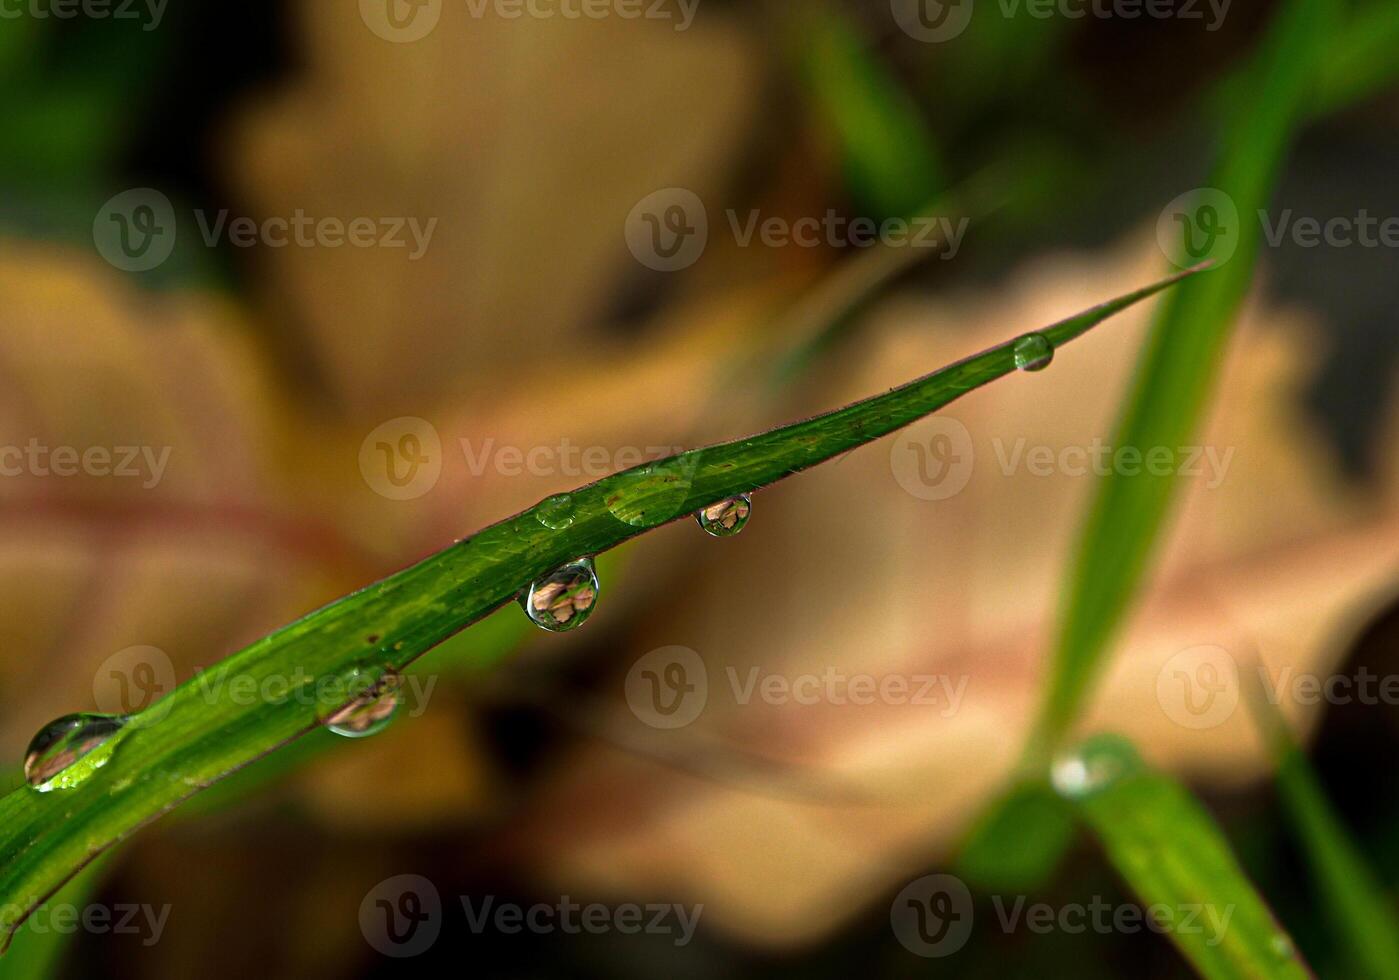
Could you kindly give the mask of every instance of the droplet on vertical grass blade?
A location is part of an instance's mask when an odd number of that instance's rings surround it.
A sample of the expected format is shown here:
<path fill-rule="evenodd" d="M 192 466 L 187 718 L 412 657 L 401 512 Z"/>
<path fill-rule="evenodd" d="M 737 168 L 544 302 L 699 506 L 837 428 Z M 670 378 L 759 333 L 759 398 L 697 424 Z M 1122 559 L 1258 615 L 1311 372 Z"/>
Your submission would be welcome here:
<path fill-rule="evenodd" d="M 401 675 L 390 666 L 362 666 L 353 668 L 339 678 L 333 692 L 332 700 L 337 705 L 322 714 L 321 721 L 332 733 L 351 738 L 364 738 L 378 733 L 387 728 L 395 716 L 400 704 Z"/>
<path fill-rule="evenodd" d="M 751 515 L 751 498 L 747 495 L 739 495 L 716 503 L 697 512 L 696 519 L 703 530 L 712 536 L 719 537 L 734 536 L 741 532 L 748 522 Z"/>
<path fill-rule="evenodd" d="M 562 530 L 571 526 L 575 519 L 575 507 L 572 497 L 566 494 L 562 494 L 545 499 L 535 510 L 537 520 L 546 527 L 555 530 Z"/>
<path fill-rule="evenodd" d="M 1085 799 L 1107 789 L 1123 777 L 1141 769 L 1143 764 L 1139 754 L 1129 741 L 1117 735 L 1097 735 L 1056 759 L 1051 772 L 1052 785 L 1060 795 L 1071 800 Z"/>
<path fill-rule="evenodd" d="M 1054 357 L 1054 349 L 1052 344 L 1043 334 L 1031 333 L 1023 336 L 1014 342 L 1013 350 L 1016 367 L 1022 371 L 1033 372 L 1042 370 L 1049 366 Z"/>
<path fill-rule="evenodd" d="M 581 626 L 590 616 L 596 604 L 599 587 L 599 582 L 592 558 L 585 558 L 567 564 L 536 581 L 518 598 L 529 618 L 538 626 L 552 632 L 565 632 Z"/>
<path fill-rule="evenodd" d="M 84 782 L 97 770 L 108 762 L 115 748 L 115 738 L 122 730 L 128 719 L 124 716 L 80 713 L 62 717 L 44 726 L 32 739 L 25 753 L 24 772 L 28 784 L 40 792 L 74 788 Z"/>

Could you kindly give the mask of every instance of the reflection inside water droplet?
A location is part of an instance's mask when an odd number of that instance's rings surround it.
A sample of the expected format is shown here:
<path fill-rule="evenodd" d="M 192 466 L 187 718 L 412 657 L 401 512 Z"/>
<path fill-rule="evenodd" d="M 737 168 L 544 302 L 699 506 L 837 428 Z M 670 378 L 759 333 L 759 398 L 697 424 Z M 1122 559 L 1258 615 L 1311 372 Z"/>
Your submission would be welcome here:
<path fill-rule="evenodd" d="M 382 732 L 391 723 L 400 705 L 401 675 L 391 667 L 375 665 L 366 665 L 353 668 L 338 679 L 326 696 L 335 706 L 322 713 L 320 720 L 332 733 L 351 738 L 363 738 Z"/>
<path fill-rule="evenodd" d="M 1062 796 L 1072 800 L 1085 799 L 1106 789 L 1125 776 L 1141 769 L 1143 765 L 1141 758 L 1130 742 L 1120 736 L 1100 735 L 1088 739 L 1077 748 L 1059 757 L 1052 766 L 1051 781 L 1056 791 Z"/>
<path fill-rule="evenodd" d="M 552 632 L 565 632 L 579 627 L 589 618 L 596 604 L 599 587 L 599 582 L 592 559 L 588 558 L 569 563 L 533 583 L 519 600 L 526 613 L 535 624 Z"/>
<path fill-rule="evenodd" d="M 751 515 L 751 498 L 747 495 L 739 495 L 722 501 L 700 510 L 696 515 L 696 520 L 705 532 L 716 537 L 734 536 L 741 532 L 748 522 Z"/>
<path fill-rule="evenodd" d="M 1032 372 L 1042 370 L 1050 365 L 1054 357 L 1054 349 L 1051 343 L 1044 335 L 1037 333 L 1030 333 L 1015 341 L 1013 348 L 1016 367 L 1022 371 Z"/>
<path fill-rule="evenodd" d="M 547 499 L 536 507 L 535 515 L 538 521 L 544 526 L 554 530 L 562 530 L 571 526 L 575 519 L 575 507 L 572 497 L 566 494 L 561 494 Z"/>
<path fill-rule="evenodd" d="M 43 727 L 29 743 L 24 760 L 24 774 L 28 784 L 40 792 L 74 788 L 84 782 L 97 770 L 108 762 L 116 746 L 116 737 L 128 720 L 123 716 L 92 714 L 73 714 L 58 719 Z"/>

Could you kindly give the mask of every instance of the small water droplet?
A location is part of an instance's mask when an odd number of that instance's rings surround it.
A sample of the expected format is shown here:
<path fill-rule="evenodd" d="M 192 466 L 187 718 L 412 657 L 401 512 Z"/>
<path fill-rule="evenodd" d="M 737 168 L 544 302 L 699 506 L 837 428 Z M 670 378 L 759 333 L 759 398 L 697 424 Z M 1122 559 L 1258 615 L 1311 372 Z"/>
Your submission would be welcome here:
<path fill-rule="evenodd" d="M 704 531 L 712 536 L 719 537 L 734 536 L 741 532 L 748 522 L 751 515 L 751 498 L 747 495 L 739 495 L 722 501 L 700 510 L 696 515 L 696 520 Z"/>
<path fill-rule="evenodd" d="M 115 738 L 122 730 L 128 719 L 124 716 L 81 713 L 62 717 L 43 727 L 29 743 L 24 760 L 24 772 L 27 783 L 40 792 L 75 788 L 109 761 L 116 744 Z"/>
<path fill-rule="evenodd" d="M 400 704 L 401 675 L 391 667 L 376 665 L 363 665 L 351 669 L 339 677 L 327 693 L 334 706 L 322 713 L 319 720 L 333 733 L 350 738 L 364 738 L 381 732 L 391 724 Z"/>
<path fill-rule="evenodd" d="M 1143 764 L 1139 754 L 1129 741 L 1117 735 L 1099 735 L 1086 740 L 1077 748 L 1059 757 L 1052 767 L 1051 780 L 1055 790 L 1062 796 L 1071 800 L 1081 800 L 1092 796 L 1106 789 L 1125 776 L 1142 768 Z"/>
<path fill-rule="evenodd" d="M 619 520 L 635 527 L 648 528 L 659 526 L 681 515 L 689 493 L 693 475 L 699 463 L 699 453 L 693 452 L 644 466 L 618 475 L 616 485 L 605 500 L 610 512 Z"/>
<path fill-rule="evenodd" d="M 565 632 L 579 627 L 589 618 L 596 604 L 599 587 L 599 582 L 592 558 L 587 558 L 569 563 L 533 583 L 519 600 L 526 613 L 535 624 L 551 632 Z"/>
<path fill-rule="evenodd" d="M 1029 333 L 1016 340 L 1013 346 L 1014 357 L 1016 366 L 1020 371 L 1033 372 L 1043 370 L 1049 366 L 1054 357 L 1054 348 L 1050 341 L 1041 333 Z"/>
<path fill-rule="evenodd" d="M 1295 947 L 1293 942 L 1290 937 L 1282 933 L 1278 933 L 1273 936 L 1270 941 L 1270 947 L 1274 955 L 1281 960 L 1290 959 L 1295 954 Z"/>
<path fill-rule="evenodd" d="M 562 530 L 571 526 L 575 520 L 575 506 L 571 495 L 561 494 L 546 499 L 536 508 L 535 515 L 538 521 L 546 527 L 555 530 Z"/>

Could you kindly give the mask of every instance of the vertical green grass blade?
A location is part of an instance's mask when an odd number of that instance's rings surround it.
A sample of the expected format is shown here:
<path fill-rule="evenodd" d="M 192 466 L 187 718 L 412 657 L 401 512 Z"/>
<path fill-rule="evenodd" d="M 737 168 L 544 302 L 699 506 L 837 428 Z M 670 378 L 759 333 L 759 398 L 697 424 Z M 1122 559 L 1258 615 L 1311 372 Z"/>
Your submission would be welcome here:
<path fill-rule="evenodd" d="M 1328 45 L 1312 104 L 1312 111 L 1320 115 L 1336 111 L 1376 93 L 1399 78 L 1399 9 L 1399 5 L 1389 0 L 1377 0 L 1354 12 Z"/>
<path fill-rule="evenodd" d="M 803 40 L 803 61 L 814 104 L 838 142 L 850 191 L 869 218 L 901 217 L 915 212 L 942 190 L 941 167 L 935 140 L 922 118 L 916 103 L 872 52 L 852 24 L 832 8 L 818 2 L 792 22 Z"/>
<path fill-rule="evenodd" d="M 1232 200 L 1237 216 L 1233 232 L 1207 236 L 1201 256 L 1219 260 L 1219 272 L 1178 289 L 1159 309 L 1113 443 L 1118 448 L 1180 447 L 1189 444 L 1203 413 L 1230 330 L 1252 278 L 1262 236 L 1257 213 L 1266 206 L 1311 87 L 1332 19 L 1332 0 L 1290 0 L 1280 10 L 1231 109 L 1221 156 L 1209 184 Z M 1071 570 L 1050 678 L 1028 754 L 1037 769 L 1077 718 L 1111 642 L 1140 583 L 1178 485 L 1177 476 L 1108 474 L 1100 482 Z"/>
<path fill-rule="evenodd" d="M 1249 701 L 1277 767 L 1275 780 L 1286 817 L 1296 837 L 1320 897 L 1325 916 L 1337 940 L 1344 960 L 1349 961 L 1356 975 L 1378 980 L 1399 980 L 1399 925 L 1392 900 L 1387 896 L 1327 798 L 1314 770 L 1293 736 L 1277 706 L 1260 689 Z"/>
<path fill-rule="evenodd" d="M 1131 744 L 1118 736 L 1097 736 L 1054 763 L 1054 784 L 1094 831 L 1112 864 L 1143 905 L 1199 973 L 1208 980 L 1302 980 L 1311 976 L 1287 933 L 1282 929 L 1239 865 L 1230 846 L 1209 813 L 1177 782 L 1146 767 Z"/>

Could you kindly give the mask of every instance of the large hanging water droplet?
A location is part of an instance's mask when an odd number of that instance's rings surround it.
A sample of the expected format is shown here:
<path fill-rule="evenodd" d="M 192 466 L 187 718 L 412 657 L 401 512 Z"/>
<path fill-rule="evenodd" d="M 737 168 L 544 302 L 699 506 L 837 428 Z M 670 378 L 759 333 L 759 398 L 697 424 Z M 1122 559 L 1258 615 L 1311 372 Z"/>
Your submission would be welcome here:
<path fill-rule="evenodd" d="M 571 526 L 575 519 L 575 506 L 571 495 L 561 494 L 547 499 L 536 507 L 535 515 L 538 521 L 544 526 L 553 530 L 562 530 Z"/>
<path fill-rule="evenodd" d="M 699 453 L 693 452 L 644 466 L 618 475 L 615 485 L 604 500 L 610 512 L 619 520 L 635 527 L 648 528 L 659 526 L 681 515 L 689 493 L 692 478 L 699 461 Z"/>
<path fill-rule="evenodd" d="M 1059 757 L 1052 767 L 1051 780 L 1056 792 L 1069 800 L 1081 800 L 1100 793 L 1124 777 L 1143 768 L 1142 760 L 1133 745 L 1127 739 L 1114 735 L 1098 735 L 1087 740 L 1075 749 Z"/>
<path fill-rule="evenodd" d="M 1013 350 L 1016 367 L 1021 371 L 1032 372 L 1043 370 L 1050 365 L 1054 357 L 1054 349 L 1052 344 L 1043 334 L 1029 333 L 1014 341 Z"/>
<path fill-rule="evenodd" d="M 328 694 L 328 698 L 335 706 L 321 713 L 320 720 L 332 733 L 351 738 L 364 738 L 378 733 L 387 728 L 395 716 L 400 704 L 401 675 L 390 666 L 366 665 L 353 668 L 340 677 Z"/>
<path fill-rule="evenodd" d="M 125 716 L 90 714 L 65 715 L 43 727 L 29 743 L 24 760 L 24 773 L 28 784 L 40 792 L 74 788 L 84 782 L 98 769 L 107 763 L 115 749 L 116 737 L 122 730 L 127 720 Z"/>
<path fill-rule="evenodd" d="M 569 563 L 533 583 L 518 599 L 526 613 L 535 624 L 552 632 L 565 632 L 581 626 L 590 616 L 596 604 L 599 587 L 599 582 L 592 558 L 587 558 Z"/>
<path fill-rule="evenodd" d="M 716 537 L 725 537 L 737 535 L 744 529 L 751 516 L 751 498 L 747 495 L 739 495 L 719 502 L 703 509 L 696 513 L 696 520 L 705 532 Z"/>

